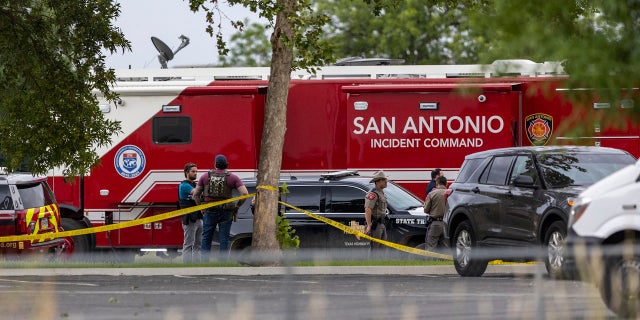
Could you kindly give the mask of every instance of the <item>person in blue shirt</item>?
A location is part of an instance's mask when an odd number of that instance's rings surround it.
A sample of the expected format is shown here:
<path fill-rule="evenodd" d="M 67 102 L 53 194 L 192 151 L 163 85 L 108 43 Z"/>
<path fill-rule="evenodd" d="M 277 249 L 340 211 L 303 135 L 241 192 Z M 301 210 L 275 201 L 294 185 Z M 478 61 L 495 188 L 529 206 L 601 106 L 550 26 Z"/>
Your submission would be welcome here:
<path fill-rule="evenodd" d="M 432 171 L 431 172 L 431 179 L 427 186 L 425 196 L 429 196 L 428 195 L 434 188 L 436 188 L 436 179 L 441 176 L 441 169 L 439 168 L 437 168 Z"/>
<path fill-rule="evenodd" d="M 182 225 L 184 233 L 184 238 L 182 254 L 184 263 L 201 262 L 201 256 L 202 236 L 203 226 L 202 213 L 199 211 L 195 211 L 182 216 Z M 195 191 L 198 169 L 194 163 L 187 163 L 184 168 L 185 180 L 181 181 L 178 188 L 179 202 L 179 208 L 185 208 L 195 206 L 196 202 L 193 198 Z"/>

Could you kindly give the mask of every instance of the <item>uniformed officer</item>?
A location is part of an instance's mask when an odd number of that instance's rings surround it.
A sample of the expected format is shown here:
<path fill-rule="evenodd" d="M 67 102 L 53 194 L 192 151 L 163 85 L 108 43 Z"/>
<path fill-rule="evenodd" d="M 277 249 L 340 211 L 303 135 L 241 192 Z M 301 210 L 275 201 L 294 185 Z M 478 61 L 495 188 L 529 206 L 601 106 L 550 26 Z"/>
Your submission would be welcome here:
<path fill-rule="evenodd" d="M 446 244 L 444 241 L 444 224 L 443 219 L 446 207 L 445 193 L 446 191 L 447 179 L 443 176 L 436 177 L 436 188 L 431 191 L 427 196 L 424 203 L 424 212 L 431 218 L 431 224 L 429 225 L 425 239 L 427 250 L 433 251 L 437 248 L 446 248 Z"/>
<path fill-rule="evenodd" d="M 387 209 L 387 199 L 384 193 L 383 189 L 387 187 L 387 177 L 382 170 L 381 170 L 374 173 L 373 177 L 370 182 L 374 183 L 375 187 L 365 195 L 365 212 L 366 226 L 365 233 L 372 237 L 384 240 L 387 240 L 387 234 L 384 222 Z M 371 251 L 383 249 L 384 247 L 379 243 L 371 240 Z"/>

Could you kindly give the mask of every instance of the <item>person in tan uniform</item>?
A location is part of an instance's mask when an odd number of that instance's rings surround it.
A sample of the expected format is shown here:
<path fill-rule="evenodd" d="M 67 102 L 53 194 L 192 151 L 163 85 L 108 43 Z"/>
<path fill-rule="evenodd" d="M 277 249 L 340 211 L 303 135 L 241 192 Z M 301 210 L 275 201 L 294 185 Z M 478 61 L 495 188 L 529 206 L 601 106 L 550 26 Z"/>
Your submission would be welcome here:
<path fill-rule="evenodd" d="M 366 226 L 365 233 L 372 237 L 384 240 L 387 240 L 387 234 L 384 220 L 387 209 L 387 199 L 384 193 L 383 189 L 387 187 L 387 177 L 382 170 L 381 170 L 374 173 L 373 177 L 370 182 L 374 183 L 375 187 L 365 195 L 365 212 Z M 371 251 L 384 249 L 383 245 L 371 240 Z"/>
<path fill-rule="evenodd" d="M 445 195 L 447 180 L 443 175 L 436 178 L 436 187 L 427 196 L 424 203 L 424 212 L 431 218 L 431 223 L 427 230 L 426 237 L 425 236 L 426 247 L 428 251 L 432 251 L 437 248 L 446 248 L 447 246 L 444 240 L 444 224 L 443 219 L 445 211 L 446 202 L 445 199 Z"/>

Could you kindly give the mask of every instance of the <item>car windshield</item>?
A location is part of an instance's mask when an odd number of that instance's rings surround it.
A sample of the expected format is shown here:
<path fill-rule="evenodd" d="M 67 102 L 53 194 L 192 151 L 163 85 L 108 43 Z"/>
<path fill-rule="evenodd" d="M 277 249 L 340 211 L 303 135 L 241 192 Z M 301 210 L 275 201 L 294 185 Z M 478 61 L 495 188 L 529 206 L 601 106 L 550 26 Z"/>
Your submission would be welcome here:
<path fill-rule="evenodd" d="M 52 195 L 52 193 L 46 184 L 42 183 L 32 183 L 34 184 L 18 185 L 20 196 L 23 202 L 24 208 L 36 208 L 48 205 L 54 204 L 55 200 Z"/>
<path fill-rule="evenodd" d="M 392 182 L 389 182 L 387 186 L 388 187 L 383 190 L 387 198 L 387 203 L 393 206 L 394 209 L 399 210 L 407 210 L 422 206 L 422 201 L 418 198 L 405 189 L 399 186 Z"/>
<path fill-rule="evenodd" d="M 549 187 L 554 188 L 560 188 L 570 186 L 588 186 L 608 176 L 612 173 L 630 164 L 635 163 L 635 159 L 631 156 L 627 154 L 603 154 L 581 153 L 548 153 L 537 156 L 542 172 L 543 178 Z"/>

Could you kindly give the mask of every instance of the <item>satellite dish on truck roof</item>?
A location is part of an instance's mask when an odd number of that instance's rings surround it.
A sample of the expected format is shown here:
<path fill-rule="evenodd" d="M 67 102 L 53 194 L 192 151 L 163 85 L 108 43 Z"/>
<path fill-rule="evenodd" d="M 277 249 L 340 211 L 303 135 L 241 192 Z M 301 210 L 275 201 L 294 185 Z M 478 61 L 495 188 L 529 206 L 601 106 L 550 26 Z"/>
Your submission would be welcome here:
<path fill-rule="evenodd" d="M 167 70 L 167 62 L 173 59 L 176 53 L 189 44 L 189 38 L 183 35 L 178 38 L 182 41 L 179 47 L 174 51 L 171 50 L 168 45 L 158 38 L 152 36 L 151 39 L 152 42 L 159 53 L 158 58 L 162 68 Z"/>

